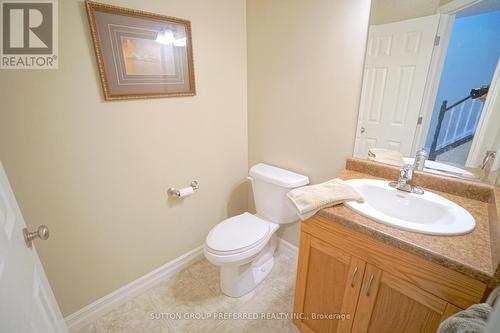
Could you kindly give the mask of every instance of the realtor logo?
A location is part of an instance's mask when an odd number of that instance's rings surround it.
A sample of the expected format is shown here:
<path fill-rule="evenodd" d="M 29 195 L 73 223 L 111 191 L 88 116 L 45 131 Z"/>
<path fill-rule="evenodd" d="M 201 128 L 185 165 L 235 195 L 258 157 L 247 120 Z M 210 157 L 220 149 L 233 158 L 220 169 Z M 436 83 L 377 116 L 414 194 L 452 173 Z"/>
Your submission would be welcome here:
<path fill-rule="evenodd" d="M 57 0 L 0 0 L 1 16 L 1 57 L 0 68 L 5 69 L 57 69 L 58 65 L 57 46 Z"/>

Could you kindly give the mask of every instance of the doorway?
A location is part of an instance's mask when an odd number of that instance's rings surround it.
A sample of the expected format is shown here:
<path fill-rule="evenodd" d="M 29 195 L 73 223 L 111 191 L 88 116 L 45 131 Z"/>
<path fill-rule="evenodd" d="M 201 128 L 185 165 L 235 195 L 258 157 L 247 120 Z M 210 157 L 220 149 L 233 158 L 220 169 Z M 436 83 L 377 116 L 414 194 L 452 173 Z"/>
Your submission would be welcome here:
<path fill-rule="evenodd" d="M 429 159 L 458 165 L 465 165 L 469 155 L 472 143 L 488 92 L 500 55 L 500 8 L 490 7 L 482 11 L 470 7 L 457 13 L 451 33 L 441 76 L 424 147 L 428 154 Z"/>

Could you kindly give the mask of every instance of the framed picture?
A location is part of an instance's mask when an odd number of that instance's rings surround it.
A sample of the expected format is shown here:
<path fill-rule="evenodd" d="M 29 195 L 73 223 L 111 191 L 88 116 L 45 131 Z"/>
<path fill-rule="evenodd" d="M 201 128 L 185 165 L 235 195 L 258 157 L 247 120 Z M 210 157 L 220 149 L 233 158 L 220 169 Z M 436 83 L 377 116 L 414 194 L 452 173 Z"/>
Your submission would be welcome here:
<path fill-rule="evenodd" d="M 86 6 L 105 99 L 110 100 L 186 96 L 192 96 L 196 94 L 195 85 L 190 21 L 146 12 L 107 5 L 86 0 Z"/>

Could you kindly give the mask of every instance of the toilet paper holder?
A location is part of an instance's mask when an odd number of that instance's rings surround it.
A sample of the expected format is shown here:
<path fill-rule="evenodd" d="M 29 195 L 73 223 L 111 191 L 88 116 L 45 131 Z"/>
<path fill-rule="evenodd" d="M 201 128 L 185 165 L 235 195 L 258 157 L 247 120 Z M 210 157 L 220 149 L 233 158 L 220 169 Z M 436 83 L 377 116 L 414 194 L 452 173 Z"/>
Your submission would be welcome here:
<path fill-rule="evenodd" d="M 181 197 L 181 193 L 180 190 L 173 187 L 172 187 L 167 190 L 168 195 L 171 196 Z M 190 187 L 195 191 L 199 189 L 199 185 L 198 181 L 195 180 L 190 183 Z"/>

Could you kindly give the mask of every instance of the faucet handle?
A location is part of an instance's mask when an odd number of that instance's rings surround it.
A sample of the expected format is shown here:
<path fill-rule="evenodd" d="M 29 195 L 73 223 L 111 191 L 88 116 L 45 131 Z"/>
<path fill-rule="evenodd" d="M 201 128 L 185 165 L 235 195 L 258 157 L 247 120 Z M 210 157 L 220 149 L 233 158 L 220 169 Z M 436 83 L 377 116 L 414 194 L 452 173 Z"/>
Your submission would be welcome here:
<path fill-rule="evenodd" d="M 389 182 L 389 186 L 396 188 L 398 190 L 410 193 L 423 194 L 424 192 L 423 190 L 412 185 L 413 165 L 411 164 L 402 164 L 400 171 L 400 176 L 397 182 Z"/>
<path fill-rule="evenodd" d="M 425 162 L 427 157 L 426 150 L 423 148 L 418 151 L 417 152 L 414 160 L 413 169 L 418 171 L 422 171 L 423 170 L 425 166 Z"/>
<path fill-rule="evenodd" d="M 487 151 L 485 156 L 483 160 L 482 167 L 483 170 L 488 164 L 489 161 L 492 165 L 494 163 L 490 162 L 490 161 L 494 160 L 496 156 L 496 153 L 497 152 L 489 150 L 491 151 Z"/>
<path fill-rule="evenodd" d="M 411 180 L 413 171 L 413 165 L 411 164 L 403 164 L 400 170 L 400 180 L 403 180 L 408 181 L 406 180 Z"/>
<path fill-rule="evenodd" d="M 484 173 L 482 179 L 484 181 L 489 181 L 489 177 L 496 157 L 496 152 L 494 151 L 487 151 L 486 155 L 484 159 L 481 167 L 484 171 Z"/>
<path fill-rule="evenodd" d="M 388 185 L 397 189 L 398 190 L 410 193 L 418 194 L 422 194 L 425 192 L 421 189 L 416 187 L 412 185 L 413 165 L 411 164 L 403 164 L 400 170 L 400 176 L 397 182 L 390 182 Z"/>

